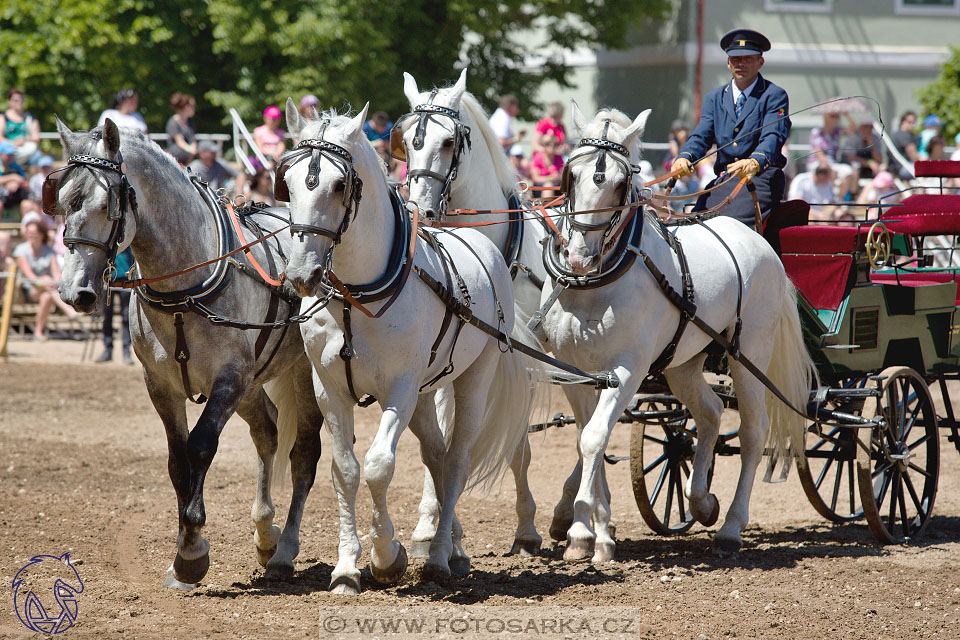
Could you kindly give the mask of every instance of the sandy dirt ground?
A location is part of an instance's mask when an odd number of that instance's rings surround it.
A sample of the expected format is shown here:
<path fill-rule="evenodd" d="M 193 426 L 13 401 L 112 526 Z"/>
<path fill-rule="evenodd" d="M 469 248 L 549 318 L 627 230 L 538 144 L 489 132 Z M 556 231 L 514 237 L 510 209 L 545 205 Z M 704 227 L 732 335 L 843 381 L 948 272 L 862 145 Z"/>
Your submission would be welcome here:
<path fill-rule="evenodd" d="M 376 587 L 367 569 L 369 540 L 364 534 L 364 593 L 354 599 L 326 592 L 336 555 L 337 503 L 330 479 L 330 454 L 326 448 L 303 522 L 297 572 L 289 583 L 268 581 L 256 561 L 250 516 L 256 468 L 255 452 L 244 422 L 234 417 L 226 427 L 206 483 L 207 537 L 211 545 L 211 569 L 201 585 L 191 592 L 160 589 L 164 575 L 174 556 L 177 530 L 176 499 L 166 471 L 166 445 L 162 427 L 148 399 L 138 365 L 83 363 L 79 342 L 53 341 L 44 344 L 13 340 L 8 362 L 0 362 L 0 572 L 3 581 L 0 638 L 34 637 L 16 618 L 11 582 L 33 555 L 70 553 L 84 584 L 75 625 L 63 637 L 192 638 L 361 637 L 355 630 L 336 628 L 328 614 L 414 616 L 429 621 L 481 612 L 534 625 L 521 628 L 429 626 L 431 637 L 493 637 L 792 638 L 960 638 L 960 458 L 943 433 L 939 492 L 934 516 L 922 540 L 911 546 L 878 546 L 864 522 L 833 526 L 820 518 L 806 500 L 795 473 L 783 484 L 756 483 L 744 548 L 737 558 L 717 559 L 710 553 L 713 528 L 695 527 L 683 537 L 663 538 L 644 525 L 633 499 L 628 462 L 607 467 L 618 540 L 615 561 L 601 566 L 565 563 L 546 533 L 563 481 L 576 460 L 573 426 L 532 436 L 531 486 L 538 504 L 537 527 L 546 540 L 539 558 L 507 557 L 515 526 L 513 480 L 508 473 L 497 492 L 465 495 L 457 509 L 465 530 L 464 545 L 473 562 L 471 574 L 447 586 L 419 581 L 422 560 L 413 559 L 401 585 Z M 407 432 L 401 439 L 389 504 L 400 541 L 408 543 L 416 522 L 422 471 L 415 439 Z M 735 458 L 719 459 L 713 482 L 724 512 L 732 496 L 739 465 Z M 358 410 L 357 453 L 361 460 L 375 432 L 379 410 Z M 560 627 L 553 636 L 541 622 L 557 614 L 592 617 L 588 627 Z M 629 454 L 630 426 L 619 425 L 608 448 L 615 455 Z M 369 491 L 361 484 L 358 515 L 363 535 L 372 520 Z M 274 490 L 279 523 L 289 503 L 289 485 Z M 618 622 L 602 627 L 600 617 L 608 608 Z M 729 411 L 724 420 L 734 426 L 738 416 Z"/>

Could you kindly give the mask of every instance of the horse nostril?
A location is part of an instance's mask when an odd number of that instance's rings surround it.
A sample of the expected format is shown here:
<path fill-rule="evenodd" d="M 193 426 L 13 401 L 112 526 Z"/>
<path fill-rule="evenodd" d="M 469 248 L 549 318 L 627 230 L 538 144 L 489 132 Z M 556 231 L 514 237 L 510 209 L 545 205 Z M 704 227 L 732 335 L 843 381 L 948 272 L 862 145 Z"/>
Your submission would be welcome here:
<path fill-rule="evenodd" d="M 81 308 L 88 308 L 93 306 L 96 302 L 97 298 L 95 293 L 89 290 L 83 290 L 77 293 L 75 304 Z"/>
<path fill-rule="evenodd" d="M 569 250 L 564 248 L 563 253 L 564 258 L 569 258 Z"/>
<path fill-rule="evenodd" d="M 435 220 L 437 218 L 436 211 L 432 209 L 426 209 L 423 213 L 426 218 L 431 220 Z"/>

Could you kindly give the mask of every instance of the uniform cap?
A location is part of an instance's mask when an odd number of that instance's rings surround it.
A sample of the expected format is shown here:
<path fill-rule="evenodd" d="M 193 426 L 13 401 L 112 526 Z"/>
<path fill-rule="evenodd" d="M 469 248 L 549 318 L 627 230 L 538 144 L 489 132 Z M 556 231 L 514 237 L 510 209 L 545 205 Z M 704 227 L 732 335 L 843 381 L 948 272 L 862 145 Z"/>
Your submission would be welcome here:
<path fill-rule="evenodd" d="M 764 36 L 756 31 L 748 29 L 734 29 L 723 36 L 720 42 L 720 46 L 729 56 L 760 55 L 764 52 L 770 50 L 771 46 L 770 41 Z"/>
<path fill-rule="evenodd" d="M 924 121 L 924 127 L 929 127 L 942 126 L 942 122 L 939 117 L 935 114 L 927 115 Z"/>

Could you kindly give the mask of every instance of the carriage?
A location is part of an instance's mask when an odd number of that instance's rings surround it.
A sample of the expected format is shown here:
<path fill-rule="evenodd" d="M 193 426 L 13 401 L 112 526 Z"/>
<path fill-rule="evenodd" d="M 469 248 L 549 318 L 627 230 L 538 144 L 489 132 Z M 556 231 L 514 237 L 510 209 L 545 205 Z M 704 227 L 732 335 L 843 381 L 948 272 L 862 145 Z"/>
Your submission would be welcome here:
<path fill-rule="evenodd" d="M 960 162 L 918 162 L 917 177 L 941 178 L 939 193 L 910 193 L 897 205 L 876 207 L 880 213 L 854 224 L 811 224 L 808 220 L 809 205 L 801 201 L 786 202 L 768 218 L 763 234 L 776 250 L 798 291 L 798 306 L 806 344 L 819 372 L 820 384 L 811 390 L 807 414 L 817 417 L 806 430 L 805 456 L 796 466 L 803 490 L 817 512 L 834 523 L 864 518 L 880 543 L 906 543 L 920 536 L 930 519 L 937 491 L 939 464 L 939 429 L 949 429 L 947 440 L 960 449 L 960 425 L 954 412 L 947 382 L 960 379 L 960 343 L 957 339 L 960 304 L 956 268 L 932 266 L 952 258 L 960 228 L 960 195 L 945 193 L 942 179 L 960 177 Z M 684 534 L 695 523 L 682 493 L 697 445 L 696 424 L 661 380 L 647 378 L 619 421 L 632 425 L 630 469 L 636 503 L 646 523 L 660 535 Z M 713 389 L 728 408 L 737 408 L 736 392 L 719 367 Z M 720 434 L 713 452 L 717 455 L 738 455 L 737 430 Z M 930 387 L 939 387 L 944 407 L 938 413 Z M 548 425 L 570 424 L 573 418 L 558 413 Z M 770 458 L 765 479 L 771 479 L 777 461 Z M 779 479 L 785 479 L 788 468 L 781 464 Z"/>

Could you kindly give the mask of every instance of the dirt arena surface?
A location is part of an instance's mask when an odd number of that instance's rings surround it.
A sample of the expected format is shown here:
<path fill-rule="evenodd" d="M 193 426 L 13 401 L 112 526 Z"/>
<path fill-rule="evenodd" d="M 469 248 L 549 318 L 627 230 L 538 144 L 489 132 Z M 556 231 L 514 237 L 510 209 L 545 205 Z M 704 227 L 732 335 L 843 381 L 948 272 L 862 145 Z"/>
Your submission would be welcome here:
<path fill-rule="evenodd" d="M 0 363 L 0 568 L 3 586 L 0 638 L 35 637 L 16 619 L 11 583 L 16 572 L 36 554 L 70 554 L 84 583 L 76 624 L 61 637 L 194 638 L 335 637 L 336 628 L 320 626 L 328 613 L 418 617 L 427 620 L 430 637 L 522 637 L 517 628 L 437 628 L 429 621 L 482 611 L 527 622 L 559 614 L 593 616 L 591 629 L 568 627 L 551 636 L 542 626 L 522 627 L 532 637 L 747 638 L 883 638 L 887 639 L 960 638 L 960 455 L 942 434 L 940 488 L 934 516 L 922 540 L 913 546 L 878 547 L 864 523 L 832 526 L 821 519 L 808 504 L 794 472 L 785 484 L 756 484 L 744 548 L 736 559 L 715 559 L 710 552 L 711 531 L 698 525 L 682 538 L 663 538 L 650 533 L 634 504 L 627 462 L 608 468 L 617 538 L 616 561 L 606 565 L 566 564 L 549 541 L 538 559 L 507 557 L 515 525 L 513 483 L 509 473 L 495 495 L 465 495 L 457 509 L 465 530 L 464 547 L 473 560 L 471 575 L 447 587 L 418 581 L 422 560 L 413 559 L 402 584 L 389 588 L 376 587 L 365 567 L 363 594 L 356 598 L 330 595 L 326 590 L 336 557 L 337 505 L 330 478 L 330 450 L 325 451 L 303 523 L 297 572 L 290 583 L 266 581 L 256 560 L 250 516 L 257 459 L 244 422 L 234 417 L 225 428 L 206 486 L 207 525 L 204 532 L 211 545 L 211 568 L 202 585 L 190 593 L 159 588 L 174 555 L 177 530 L 176 499 L 166 471 L 166 445 L 162 426 L 147 397 L 139 366 L 81 364 L 81 343 L 64 341 L 37 343 L 12 340 L 9 361 Z M 532 436 L 531 486 L 538 503 L 537 526 L 545 539 L 561 484 L 576 459 L 573 426 Z M 390 492 L 391 513 L 401 542 L 408 543 L 416 522 L 422 475 L 415 438 L 407 432 L 400 441 L 397 470 Z M 719 460 L 713 484 L 725 513 L 733 491 L 739 461 L 727 458 Z M 361 461 L 375 430 L 380 411 L 372 408 L 358 411 L 357 453 Z M 608 450 L 615 455 L 628 455 L 630 427 L 619 425 Z M 362 534 L 369 530 L 371 501 L 362 483 L 357 514 Z M 290 501 L 288 484 L 273 492 L 280 525 Z M 596 626 L 606 612 L 609 607 L 616 625 Z M 364 535 L 364 568 L 368 562 L 369 541 Z M 736 413 L 724 419 L 735 425 Z"/>

